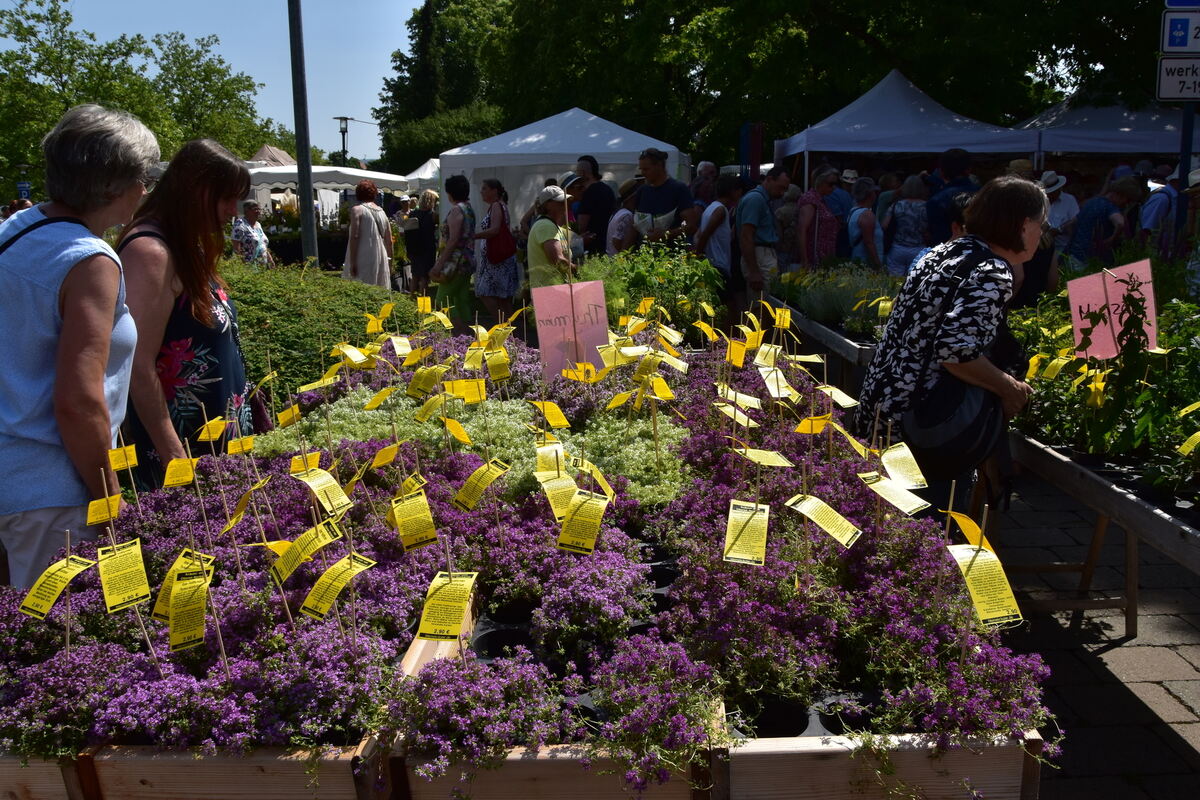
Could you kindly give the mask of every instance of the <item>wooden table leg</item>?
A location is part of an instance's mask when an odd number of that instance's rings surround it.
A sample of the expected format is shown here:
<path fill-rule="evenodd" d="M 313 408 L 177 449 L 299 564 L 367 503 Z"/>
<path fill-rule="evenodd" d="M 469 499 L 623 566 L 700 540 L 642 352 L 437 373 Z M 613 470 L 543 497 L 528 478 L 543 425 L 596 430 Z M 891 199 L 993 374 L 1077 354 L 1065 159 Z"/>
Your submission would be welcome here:
<path fill-rule="evenodd" d="M 1089 590 L 1106 535 L 1109 519 L 1108 515 L 1100 514 L 1097 519 L 1087 556 L 1084 562 L 1077 590 L 1080 596 L 1086 595 Z"/>
<path fill-rule="evenodd" d="M 1125 529 L 1125 634 L 1127 638 L 1135 638 L 1138 634 L 1138 607 L 1139 573 L 1138 537 L 1131 531 Z"/>

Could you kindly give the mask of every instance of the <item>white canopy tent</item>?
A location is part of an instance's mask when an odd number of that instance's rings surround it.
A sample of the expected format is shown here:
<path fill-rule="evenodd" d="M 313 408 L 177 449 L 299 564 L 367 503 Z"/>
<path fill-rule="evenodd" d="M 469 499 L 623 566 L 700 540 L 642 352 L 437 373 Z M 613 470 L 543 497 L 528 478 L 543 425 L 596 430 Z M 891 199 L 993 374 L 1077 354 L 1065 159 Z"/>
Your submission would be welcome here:
<path fill-rule="evenodd" d="M 1182 111 L 1156 106 L 1137 111 L 1119 106 L 1098 107 L 1090 106 L 1070 107 L 1070 99 L 1051 107 L 1020 124 L 1018 128 L 1041 132 L 1041 152 L 1088 153 L 1154 153 L 1158 154 L 1179 153 L 1182 135 Z M 1200 126 L 1193 139 L 1192 152 L 1200 152 Z"/>
<path fill-rule="evenodd" d="M 402 192 L 407 191 L 409 184 L 405 177 L 382 172 L 335 166 L 312 166 L 313 189 L 353 189 L 361 180 L 368 179 L 372 180 L 380 190 L 389 190 L 393 192 Z M 250 169 L 252 187 L 285 188 L 298 189 L 298 168 L 294 166 L 274 166 Z"/>
<path fill-rule="evenodd" d="M 531 205 L 546 179 L 574 169 L 579 155 L 595 156 L 606 181 L 622 182 L 636 174 L 638 155 L 646 148 L 658 148 L 668 154 L 667 167 L 669 174 L 678 175 L 681 167 L 686 168 L 686 158 L 674 146 L 630 130 L 578 108 L 573 109 L 475 143 L 447 150 L 440 155 L 441 179 L 458 174 L 465 175 L 471 183 L 472 195 L 477 197 L 479 182 L 486 178 L 498 178 L 509 194 L 512 214 L 518 216 Z M 448 208 L 448 197 L 443 193 L 443 207 Z"/>
<path fill-rule="evenodd" d="M 410 187 L 414 189 L 431 189 L 438 190 L 440 185 L 440 160 L 436 158 L 430 158 L 415 170 L 404 176 L 409 183 Z"/>
<path fill-rule="evenodd" d="M 790 156 L 804 153 L 806 177 L 808 170 L 808 152 L 896 153 L 938 153 L 955 147 L 978 153 L 1035 153 L 1038 148 L 1038 132 L 1030 130 L 1015 130 L 978 121 L 955 113 L 933 100 L 897 70 L 892 71 L 860 97 L 829 117 L 788 138 L 775 141 L 774 161 L 781 164 Z"/>

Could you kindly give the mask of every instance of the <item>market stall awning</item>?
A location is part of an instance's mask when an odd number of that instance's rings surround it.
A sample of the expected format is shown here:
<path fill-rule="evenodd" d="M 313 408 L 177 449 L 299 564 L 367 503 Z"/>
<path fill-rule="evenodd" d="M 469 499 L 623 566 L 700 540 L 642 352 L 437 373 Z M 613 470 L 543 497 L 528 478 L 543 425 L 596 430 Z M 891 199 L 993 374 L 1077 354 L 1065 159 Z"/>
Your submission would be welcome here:
<path fill-rule="evenodd" d="M 409 184 L 405 176 L 347 167 L 327 166 L 314 166 L 312 169 L 313 189 L 353 189 L 361 180 L 370 179 L 375 183 L 378 189 L 402 192 L 408 189 Z M 252 187 L 287 188 L 298 189 L 297 166 L 275 166 L 250 169 Z"/>
<path fill-rule="evenodd" d="M 1041 150 L 1047 152 L 1082 153 L 1176 153 L 1181 151 L 1182 111 L 1153 105 L 1137 111 L 1121 106 L 1085 106 L 1071 107 L 1069 99 L 1051 107 L 1020 124 L 1019 128 L 1041 132 Z M 1193 152 L 1200 152 L 1200 126 L 1193 141 Z"/>

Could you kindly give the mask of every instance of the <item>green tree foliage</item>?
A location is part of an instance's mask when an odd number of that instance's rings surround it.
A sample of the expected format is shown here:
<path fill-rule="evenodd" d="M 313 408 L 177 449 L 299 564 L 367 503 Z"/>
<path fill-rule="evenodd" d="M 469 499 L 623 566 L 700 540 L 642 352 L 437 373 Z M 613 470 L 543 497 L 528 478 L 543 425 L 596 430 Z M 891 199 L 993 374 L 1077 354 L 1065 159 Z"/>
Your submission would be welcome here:
<path fill-rule="evenodd" d="M 424 118 L 399 124 L 383 131 L 383 155 L 380 160 L 386 169 L 407 173 L 419 166 L 428 158 L 433 157 L 447 149 L 494 135 L 504 130 L 504 114 L 499 106 L 483 103 L 474 103 L 463 107 L 432 114 Z"/>
<path fill-rule="evenodd" d="M 503 127 L 515 126 L 577 106 L 706 157 L 733 159 L 742 122 L 765 122 L 768 140 L 789 135 L 843 107 L 896 67 L 943 105 L 963 114 L 996 124 L 1014 124 L 1078 88 L 1080 100 L 1143 104 L 1151 94 L 1160 4 L 1155 0 L 1098 0 L 1082 5 L 1076 0 L 903 0 L 873 5 L 845 0 L 757 0 L 752 3 L 691 0 L 595 0 L 584 4 L 550 0 L 511 0 L 488 4 L 499 16 L 485 18 L 481 0 L 428 0 L 410 19 L 411 49 L 393 54 L 397 74 L 386 82 L 377 115 L 385 134 L 480 99 L 503 109 Z M 410 167 L 439 152 L 427 148 L 391 166 Z"/>
<path fill-rule="evenodd" d="M 0 9 L 0 36 L 12 42 L 8 50 L 0 52 L 0 152 L 0 194 L 11 194 L 18 164 L 32 165 L 29 175 L 36 196 L 41 191 L 41 139 L 65 111 L 76 104 L 92 102 L 133 113 L 157 134 L 164 158 L 169 158 L 185 140 L 201 137 L 214 138 L 245 159 L 265 142 L 294 150 L 294 135 L 279 123 L 258 117 L 254 102 L 259 85 L 249 76 L 236 71 L 214 51 L 219 42 L 215 35 L 189 41 L 178 31 L 154 36 L 150 43 L 143 36 L 123 36 L 101 43 L 93 33 L 74 28 L 72 15 L 65 0 L 18 0 L 9 8 Z"/>

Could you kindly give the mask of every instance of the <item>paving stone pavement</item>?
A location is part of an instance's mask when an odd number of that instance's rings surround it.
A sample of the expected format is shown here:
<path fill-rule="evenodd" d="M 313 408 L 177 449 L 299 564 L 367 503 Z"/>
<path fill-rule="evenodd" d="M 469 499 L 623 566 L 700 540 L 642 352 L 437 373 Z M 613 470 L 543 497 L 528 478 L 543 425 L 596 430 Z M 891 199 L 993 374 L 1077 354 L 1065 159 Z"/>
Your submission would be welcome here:
<path fill-rule="evenodd" d="M 1143 543 L 1139 549 L 1139 604 L 1138 637 L 1126 637 L 1123 610 L 1106 609 L 1077 612 L 1025 611 L 1026 624 L 1005 634 L 1006 642 L 1018 651 L 1040 653 L 1053 671 L 1046 685 L 1046 701 L 1065 733 L 1063 752 L 1052 767 L 1042 766 L 1041 800 L 1200 800 L 1200 578 Z M 1095 525 L 1095 514 L 1062 492 L 1030 475 L 1019 479 L 1009 511 L 997 515 L 991 538 L 1006 565 L 1049 561 L 1080 561 L 1086 554 Z M 1009 577 L 1019 602 L 1050 596 L 1070 597 L 1079 579 L 1076 573 L 1030 573 L 1010 570 Z M 1092 585 L 1098 595 L 1119 593 L 1124 587 L 1124 531 L 1110 525 Z"/>

